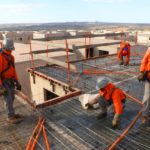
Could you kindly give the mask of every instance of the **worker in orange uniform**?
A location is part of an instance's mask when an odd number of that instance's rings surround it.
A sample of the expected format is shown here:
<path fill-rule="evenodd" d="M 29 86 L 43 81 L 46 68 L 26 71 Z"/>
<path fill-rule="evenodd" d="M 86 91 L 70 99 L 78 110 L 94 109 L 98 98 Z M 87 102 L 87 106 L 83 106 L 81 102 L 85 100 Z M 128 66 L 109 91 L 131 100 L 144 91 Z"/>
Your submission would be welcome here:
<path fill-rule="evenodd" d="M 100 119 L 103 118 L 107 116 L 107 107 L 111 106 L 113 105 L 115 112 L 115 114 L 112 121 L 112 127 L 117 127 L 120 121 L 121 113 L 122 115 L 124 105 L 126 100 L 126 97 L 122 90 L 118 88 L 113 84 L 111 83 L 109 78 L 103 77 L 99 77 L 97 81 L 96 88 L 97 90 L 98 88 L 99 92 L 98 96 L 89 102 L 86 106 L 90 107 L 97 103 L 98 102 L 101 109 L 101 113 L 97 116 L 99 120 Z"/>
<path fill-rule="evenodd" d="M 126 67 L 129 63 L 130 59 L 130 47 L 131 47 L 128 41 L 124 42 L 126 41 L 122 41 L 120 44 L 120 49 L 118 53 L 118 60 L 120 61 L 120 65 L 123 65 L 123 63 Z M 126 57 L 125 60 L 124 62 L 124 57 Z"/>
<path fill-rule="evenodd" d="M 9 39 L 5 39 L 3 42 L 2 52 L 1 50 L 0 55 L 0 93 L 3 94 L 6 106 L 7 114 L 8 116 L 7 121 L 10 123 L 17 123 L 19 119 L 20 115 L 17 114 L 16 115 L 13 107 L 14 97 L 15 91 L 14 93 L 15 87 L 17 90 L 21 90 L 21 86 L 18 80 L 17 74 L 16 72 L 14 60 L 14 56 L 11 54 L 14 49 L 15 49 L 14 46 L 13 40 Z"/>
<path fill-rule="evenodd" d="M 143 81 L 145 83 L 145 87 L 143 101 L 144 108 L 143 109 L 142 119 L 141 120 L 142 124 L 143 124 L 147 125 L 146 124 L 150 118 L 150 48 L 148 48 L 141 62 L 140 71 L 138 78 L 139 81 Z"/>

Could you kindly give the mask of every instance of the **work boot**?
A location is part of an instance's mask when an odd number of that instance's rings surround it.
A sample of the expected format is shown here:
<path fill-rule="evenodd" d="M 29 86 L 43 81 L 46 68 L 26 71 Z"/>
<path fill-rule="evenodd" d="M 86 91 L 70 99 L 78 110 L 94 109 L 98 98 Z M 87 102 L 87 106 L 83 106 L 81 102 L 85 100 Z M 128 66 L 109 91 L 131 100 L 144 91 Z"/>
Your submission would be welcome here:
<path fill-rule="evenodd" d="M 20 120 L 16 118 L 15 119 L 15 115 L 14 117 L 9 117 L 7 118 L 7 122 L 11 124 L 16 124 L 20 122 Z"/>
<path fill-rule="evenodd" d="M 130 63 L 126 62 L 125 61 L 124 66 L 128 66 L 129 64 Z"/>
<path fill-rule="evenodd" d="M 106 117 L 107 117 L 107 112 L 102 112 L 97 115 L 97 119 L 102 119 Z"/>
<path fill-rule="evenodd" d="M 15 114 L 14 116 L 16 119 L 23 118 L 23 115 L 19 114 Z"/>
<path fill-rule="evenodd" d="M 123 62 L 120 62 L 119 65 L 123 65 Z"/>
<path fill-rule="evenodd" d="M 146 124 L 148 121 L 148 116 L 142 116 L 141 121 L 142 125 L 146 125 Z"/>

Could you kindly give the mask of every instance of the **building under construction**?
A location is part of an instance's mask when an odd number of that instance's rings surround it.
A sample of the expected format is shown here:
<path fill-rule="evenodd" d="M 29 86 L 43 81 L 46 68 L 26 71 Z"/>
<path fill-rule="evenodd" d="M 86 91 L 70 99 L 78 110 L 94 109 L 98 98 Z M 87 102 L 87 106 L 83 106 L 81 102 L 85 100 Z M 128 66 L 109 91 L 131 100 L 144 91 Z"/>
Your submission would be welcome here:
<path fill-rule="evenodd" d="M 16 112 L 23 114 L 24 118 L 22 122 L 16 125 L 8 125 L 6 121 L 5 109 L 3 107 L 2 101 L 0 101 L 0 111 L 1 115 L 0 122 L 0 149 L 5 150 L 32 150 L 36 149 L 39 150 L 96 150 L 114 150 L 112 149 L 124 150 L 128 149 L 135 150 L 139 149 L 144 150 L 150 149 L 150 144 L 149 140 L 150 134 L 149 129 L 141 126 L 140 118 L 142 111 L 142 101 L 144 90 L 144 85 L 137 80 L 137 76 L 139 72 L 139 66 L 147 47 L 143 45 L 138 45 L 138 43 L 132 43 L 131 50 L 130 64 L 127 66 L 118 66 L 117 51 L 120 41 L 126 33 L 107 33 L 109 34 L 94 35 L 90 34 L 80 35 L 73 37 L 69 36 L 61 37 L 48 37 L 43 39 L 39 39 L 40 42 L 51 41 L 50 45 L 57 45 L 57 48 L 48 48 L 44 50 L 32 51 L 32 43 L 37 42 L 37 41 L 30 42 L 30 50 L 29 55 L 31 59 L 26 68 L 26 75 L 20 78 L 22 83 L 26 83 L 23 93 L 16 91 L 16 95 L 15 108 Z M 112 82 L 124 91 L 127 97 L 126 105 L 122 117 L 120 126 L 116 129 L 112 129 L 111 124 L 113 114 L 109 111 L 107 118 L 99 120 L 95 117 L 100 111 L 100 109 L 89 110 L 83 109 L 79 97 L 83 94 L 95 94 L 99 92 L 95 90 L 96 81 L 99 76 L 105 76 L 111 78 Z M 58 54 L 60 49 L 65 52 L 65 56 L 52 58 L 50 56 L 52 50 L 58 50 Z M 111 37 L 111 38 L 111 42 L 106 39 L 99 43 L 100 39 L 95 41 L 93 40 L 102 36 Z M 120 40 L 112 40 L 114 36 L 120 36 Z M 110 48 L 111 46 L 117 48 L 112 52 Z M 74 42 L 70 42 L 69 39 L 74 40 Z M 79 40 L 83 38 L 83 42 Z"/>

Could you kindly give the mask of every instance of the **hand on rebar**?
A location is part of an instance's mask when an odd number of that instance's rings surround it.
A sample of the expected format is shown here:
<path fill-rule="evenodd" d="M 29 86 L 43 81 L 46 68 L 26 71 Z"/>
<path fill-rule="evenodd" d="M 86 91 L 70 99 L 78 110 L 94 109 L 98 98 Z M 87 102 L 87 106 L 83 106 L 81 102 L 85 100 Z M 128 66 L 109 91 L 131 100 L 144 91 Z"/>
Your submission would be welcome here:
<path fill-rule="evenodd" d="M 138 76 L 138 78 L 139 82 L 143 80 L 144 76 L 144 72 L 140 72 Z"/>
<path fill-rule="evenodd" d="M 86 106 L 88 110 L 93 110 L 94 109 L 93 106 L 88 103 L 84 105 Z"/>
<path fill-rule="evenodd" d="M 120 122 L 120 115 L 116 114 L 115 115 L 112 121 L 112 127 L 115 128 L 117 127 Z"/>

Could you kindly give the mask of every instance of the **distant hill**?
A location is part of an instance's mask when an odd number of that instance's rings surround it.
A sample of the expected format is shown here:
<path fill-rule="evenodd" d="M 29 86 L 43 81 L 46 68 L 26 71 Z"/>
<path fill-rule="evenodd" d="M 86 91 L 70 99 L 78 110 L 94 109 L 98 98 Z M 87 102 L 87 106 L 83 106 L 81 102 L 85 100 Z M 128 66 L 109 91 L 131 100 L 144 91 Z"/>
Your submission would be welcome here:
<path fill-rule="evenodd" d="M 81 29 L 96 28 L 104 28 L 109 27 L 107 28 L 116 27 L 125 27 L 136 28 L 143 29 L 147 28 L 150 29 L 150 24 L 146 24 L 126 23 L 113 23 L 97 22 L 61 22 L 59 23 L 36 23 L 14 24 L 0 24 L 0 31 L 6 31 L 4 30 L 13 31 L 28 31 L 49 30 L 62 29 L 60 30 L 71 29 Z"/>

